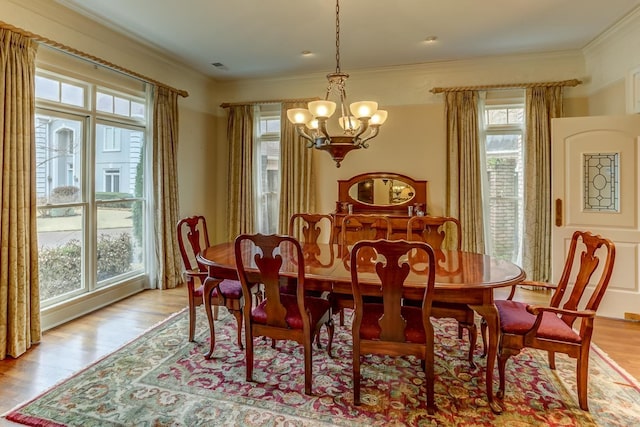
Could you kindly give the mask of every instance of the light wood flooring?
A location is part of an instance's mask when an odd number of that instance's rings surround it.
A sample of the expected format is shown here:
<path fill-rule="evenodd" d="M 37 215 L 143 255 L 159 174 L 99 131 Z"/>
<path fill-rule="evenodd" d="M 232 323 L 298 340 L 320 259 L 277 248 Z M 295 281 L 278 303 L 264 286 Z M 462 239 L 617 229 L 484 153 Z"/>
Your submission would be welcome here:
<path fill-rule="evenodd" d="M 82 368 L 108 354 L 139 335 L 152 326 L 186 306 L 186 291 L 183 287 L 171 290 L 148 290 L 48 331 L 44 333 L 42 341 L 20 358 L 0 361 L 0 415 L 21 403 L 33 398 L 39 394 Z M 594 342 L 623 368 L 637 379 L 640 379 L 640 322 L 635 322 L 598 318 L 595 327 Z M 544 303 L 549 297 L 543 292 L 519 290 L 516 299 L 533 303 Z M 503 291 L 498 291 L 495 298 L 504 298 Z M 15 425 L 4 420 L 0 420 L 0 425 Z"/>

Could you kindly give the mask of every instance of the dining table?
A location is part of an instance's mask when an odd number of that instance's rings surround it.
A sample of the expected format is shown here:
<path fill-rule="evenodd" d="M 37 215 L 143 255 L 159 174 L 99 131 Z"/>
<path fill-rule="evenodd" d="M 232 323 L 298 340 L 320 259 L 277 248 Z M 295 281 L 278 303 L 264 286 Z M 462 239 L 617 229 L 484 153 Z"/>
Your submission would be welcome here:
<path fill-rule="evenodd" d="M 518 284 L 525 279 L 525 272 L 514 263 L 484 254 L 455 250 L 451 251 L 436 250 L 436 263 L 434 302 L 466 305 L 485 319 L 487 328 L 486 371 L 485 377 L 487 400 L 494 413 L 502 413 L 502 407 L 495 397 L 493 391 L 493 373 L 495 366 L 500 328 L 498 312 L 494 302 L 494 289 Z M 304 269 L 306 288 L 332 292 L 338 294 L 352 295 L 350 247 L 335 244 L 303 243 Z M 208 268 L 209 277 L 217 279 L 231 279 L 238 280 L 236 266 L 234 242 L 224 242 L 207 248 L 197 255 L 198 260 Z M 425 262 L 417 257 L 406 259 L 411 268 L 404 287 L 404 298 L 421 300 L 424 292 L 425 276 L 428 270 Z M 211 307 L 211 294 L 219 280 L 207 280 L 205 286 L 203 296 L 211 333 L 213 335 L 213 313 Z M 246 268 L 256 270 L 254 262 L 255 248 L 241 247 L 241 254 Z M 282 276 L 295 278 L 298 270 L 298 262 L 283 263 L 280 272 Z M 364 278 L 375 284 L 377 277 L 372 269 L 367 279 L 366 267 Z M 214 336 L 210 338 L 212 344 L 208 354 L 213 352 Z M 373 266 L 371 260 L 361 260 Z M 358 272 L 362 270 L 359 259 Z"/>

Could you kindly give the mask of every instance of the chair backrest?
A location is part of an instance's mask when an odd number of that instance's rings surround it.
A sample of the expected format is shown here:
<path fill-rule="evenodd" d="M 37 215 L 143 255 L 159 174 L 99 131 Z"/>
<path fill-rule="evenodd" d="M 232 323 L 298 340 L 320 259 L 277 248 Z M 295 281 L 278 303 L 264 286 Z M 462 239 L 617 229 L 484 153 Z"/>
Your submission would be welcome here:
<path fill-rule="evenodd" d="M 237 237 L 234 244 L 236 263 L 239 278 L 243 288 L 243 294 L 246 301 L 251 301 L 251 289 L 258 284 L 263 285 L 266 316 L 266 325 L 284 328 L 288 327 L 286 320 L 287 310 L 282 301 L 281 276 L 280 272 L 283 266 L 287 271 L 297 271 L 297 302 L 301 313 L 305 313 L 304 304 L 305 281 L 304 276 L 304 260 L 300 244 L 294 237 L 281 235 L 244 234 Z M 301 316 L 304 322 L 308 323 L 308 316 Z"/>
<path fill-rule="evenodd" d="M 424 277 L 424 292 L 422 300 L 423 316 L 423 322 L 429 322 L 435 283 L 435 258 L 433 250 L 429 245 L 423 242 L 411 242 L 400 240 L 378 240 L 376 241 L 361 241 L 355 244 L 351 252 L 351 267 L 352 287 L 354 299 L 354 324 L 357 328 L 361 323 L 369 304 L 363 304 L 363 296 L 382 296 L 384 315 L 377 320 L 381 330 L 380 339 L 385 341 L 404 342 L 406 321 L 401 314 L 404 283 L 411 271 L 407 258 L 412 251 L 424 251 L 428 261 L 420 277 Z M 359 255 L 360 251 L 375 252 L 376 257 L 363 260 Z M 373 285 L 371 277 L 373 271 L 379 284 Z M 373 270 L 370 264 L 374 264 Z"/>
<path fill-rule="evenodd" d="M 559 307 L 562 301 L 566 298 L 562 308 L 570 310 L 576 310 L 589 284 L 594 273 L 598 270 L 601 260 L 605 260 L 599 271 L 599 276 L 598 280 L 584 309 L 596 311 L 604 295 L 612 273 L 615 259 L 615 247 L 612 241 L 587 231 L 576 231 L 572 236 L 562 275 L 558 283 L 550 302 L 551 307 Z M 570 326 L 575 322 L 576 316 L 563 315 L 562 320 Z M 565 296 L 568 286 L 572 285 L 570 294 Z M 577 266 L 577 270 L 573 268 Z"/>
<path fill-rule="evenodd" d="M 199 265 L 196 259 L 196 255 L 203 250 L 210 246 L 205 216 L 191 216 L 179 220 L 177 224 L 177 239 L 183 263 L 185 270 L 194 270 L 207 271 L 206 265 Z"/>
<path fill-rule="evenodd" d="M 461 226 L 459 220 L 453 217 L 413 216 L 407 223 L 407 240 L 412 241 L 421 241 L 427 243 L 436 250 L 460 250 L 462 235 Z"/>
<path fill-rule="evenodd" d="M 308 243 L 333 243 L 334 237 L 334 227 L 333 216 L 326 214 L 300 213 L 296 213 L 291 216 L 289 223 L 288 235 L 295 237 L 301 242 Z"/>
<path fill-rule="evenodd" d="M 387 216 L 379 215 L 351 214 L 344 216 L 341 228 L 340 245 L 352 245 L 359 241 L 364 240 L 389 239 L 392 230 L 390 221 Z"/>

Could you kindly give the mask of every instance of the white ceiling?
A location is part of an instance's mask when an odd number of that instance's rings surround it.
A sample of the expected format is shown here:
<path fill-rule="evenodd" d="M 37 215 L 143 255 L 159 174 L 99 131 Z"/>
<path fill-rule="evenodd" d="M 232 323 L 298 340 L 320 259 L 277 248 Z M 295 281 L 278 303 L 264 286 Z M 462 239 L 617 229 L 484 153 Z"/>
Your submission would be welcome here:
<path fill-rule="evenodd" d="M 340 62 L 343 71 L 517 53 L 539 53 L 580 49 L 640 5 L 640 0 L 341 0 L 340 5 Z M 290 75 L 313 72 L 332 72 L 336 69 L 335 48 L 335 0 L 56 0 L 61 4 L 101 22 L 112 28 L 142 40 L 163 52 L 217 79 L 230 79 Z M 430 44 L 423 41 L 430 36 L 438 36 L 438 41 Z M 216 68 L 211 63 L 222 63 L 222 67 Z M 303 51 L 313 52 L 308 56 L 301 55 Z"/>

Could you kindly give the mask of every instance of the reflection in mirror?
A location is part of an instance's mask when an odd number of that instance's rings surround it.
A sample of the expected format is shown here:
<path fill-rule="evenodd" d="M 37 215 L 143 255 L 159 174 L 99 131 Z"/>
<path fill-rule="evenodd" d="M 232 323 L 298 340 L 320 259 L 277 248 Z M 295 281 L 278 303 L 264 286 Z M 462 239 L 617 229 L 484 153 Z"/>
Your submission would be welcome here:
<path fill-rule="evenodd" d="M 365 204 L 376 206 L 390 206 L 404 203 L 413 199 L 415 195 L 415 191 L 413 187 L 405 182 L 400 180 L 387 178 L 367 178 L 353 184 L 349 190 L 349 196 L 353 199 Z"/>

